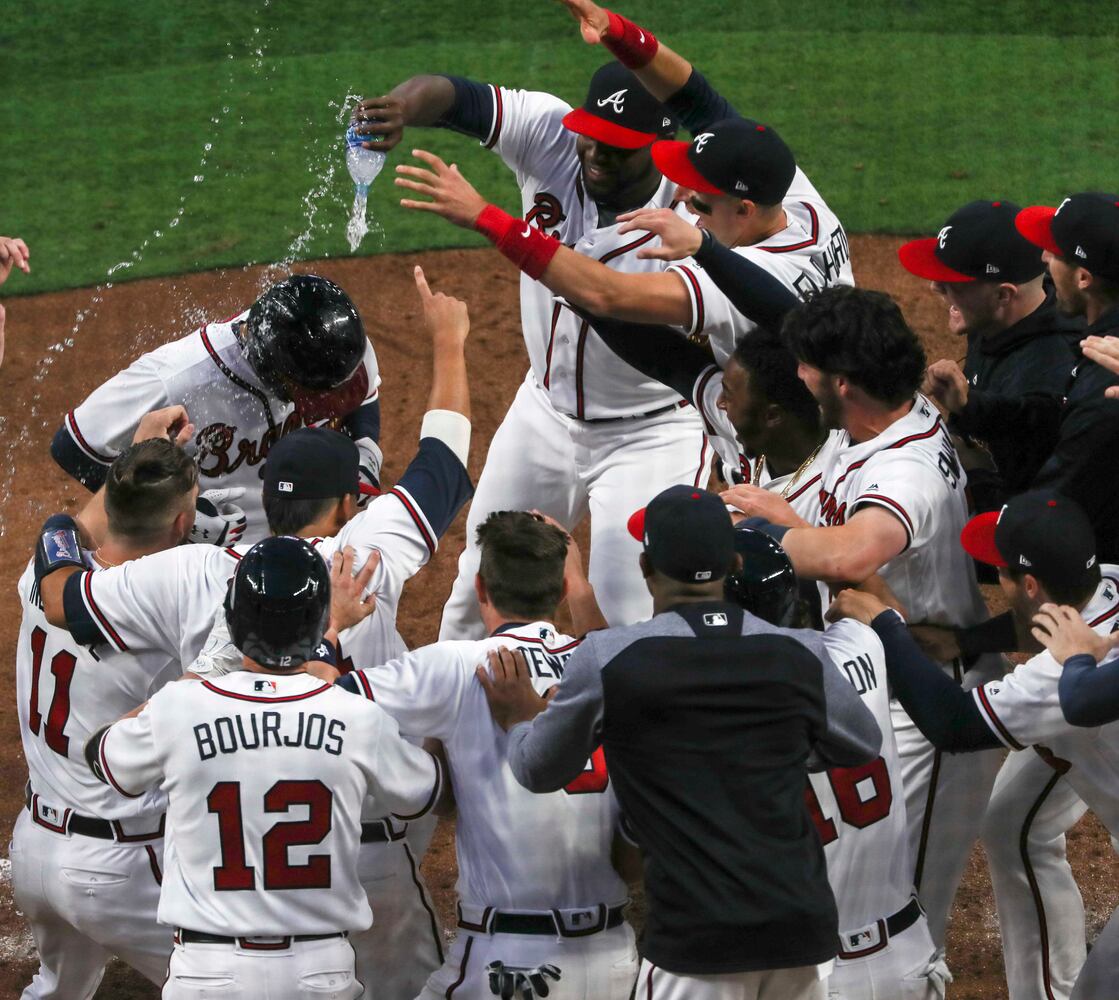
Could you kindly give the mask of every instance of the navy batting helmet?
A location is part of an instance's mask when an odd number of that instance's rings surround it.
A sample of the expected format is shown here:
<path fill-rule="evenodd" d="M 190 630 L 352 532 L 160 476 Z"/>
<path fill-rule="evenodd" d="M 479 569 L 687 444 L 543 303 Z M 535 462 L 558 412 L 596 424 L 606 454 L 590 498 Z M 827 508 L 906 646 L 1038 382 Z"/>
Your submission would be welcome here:
<path fill-rule="evenodd" d="M 330 579 L 326 564 L 309 543 L 300 538 L 281 536 L 267 538 L 253 546 L 239 563 L 225 601 L 225 616 L 234 646 L 261 666 L 277 670 L 288 670 L 316 657 L 316 651 L 328 627 L 330 608 Z"/>
<path fill-rule="evenodd" d="M 327 279 L 312 275 L 294 275 L 270 288 L 252 305 L 247 318 L 247 332 L 242 341 L 243 354 L 266 386 L 283 399 L 291 401 L 295 390 L 310 390 L 313 394 L 336 389 L 359 372 L 367 341 L 361 319 L 354 304 L 341 288 Z"/>
<path fill-rule="evenodd" d="M 781 545 L 770 535 L 740 523 L 734 529 L 735 550 L 741 557 L 742 565 L 727 575 L 724 585 L 726 599 L 737 604 L 752 614 L 778 627 L 791 627 L 796 619 L 799 603 L 799 591 L 797 578 L 790 560 Z"/>

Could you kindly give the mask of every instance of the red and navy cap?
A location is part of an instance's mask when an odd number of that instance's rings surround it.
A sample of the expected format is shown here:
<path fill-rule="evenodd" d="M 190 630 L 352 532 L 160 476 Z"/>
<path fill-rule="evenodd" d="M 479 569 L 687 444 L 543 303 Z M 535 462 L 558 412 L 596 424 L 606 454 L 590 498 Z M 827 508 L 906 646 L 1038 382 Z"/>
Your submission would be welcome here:
<path fill-rule="evenodd" d="M 702 583 L 723 579 L 732 566 L 735 556 L 734 529 L 725 505 L 718 495 L 700 488 L 677 485 L 664 490 L 629 518 L 628 529 L 631 535 L 643 544 L 647 558 L 658 572 L 681 582 Z"/>
<path fill-rule="evenodd" d="M 961 208 L 950 217 L 936 237 L 910 241 L 898 249 L 899 260 L 905 269 L 918 277 L 941 283 L 960 283 L 982 281 L 1021 283 L 1037 278 L 1045 271 L 1039 249 L 1018 231 L 1015 222 L 1021 207 L 1009 201 L 974 201 Z"/>
<path fill-rule="evenodd" d="M 633 73 L 617 62 L 611 62 L 598 69 L 592 77 L 584 106 L 568 113 L 562 120 L 563 125 L 571 131 L 612 147 L 634 150 L 648 146 L 656 140 L 673 136 L 677 130 L 677 123 L 669 111 L 652 97 Z"/>
<path fill-rule="evenodd" d="M 1056 208 L 1032 206 L 1021 211 L 1015 220 L 1019 232 L 1032 243 L 1066 260 L 1069 264 L 1082 267 L 1100 277 L 1119 280 L 1119 195 L 1099 193 L 1082 193 L 1069 196 Z"/>
<path fill-rule="evenodd" d="M 1033 575 L 1046 587 L 1073 590 L 1090 583 L 1097 560 L 1095 533 L 1083 509 L 1071 499 L 1045 491 L 1033 491 L 1013 498 L 999 511 L 986 512 L 971 519 L 961 532 L 961 542 L 965 550 L 977 560 L 991 565 Z"/>
<path fill-rule="evenodd" d="M 725 194 L 767 205 L 779 204 L 787 193 L 796 172 L 795 159 L 790 149 L 774 130 L 753 120 L 735 118 L 721 121 L 695 136 L 691 142 L 664 141 L 653 144 L 653 159 L 662 174 L 678 185 L 705 194 Z"/>

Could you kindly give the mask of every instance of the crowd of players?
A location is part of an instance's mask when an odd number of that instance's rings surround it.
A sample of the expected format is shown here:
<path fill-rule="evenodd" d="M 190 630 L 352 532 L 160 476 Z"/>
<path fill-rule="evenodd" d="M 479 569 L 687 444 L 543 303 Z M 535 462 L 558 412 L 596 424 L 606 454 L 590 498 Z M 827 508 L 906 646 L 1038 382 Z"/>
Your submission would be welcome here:
<path fill-rule="evenodd" d="M 617 58 L 594 74 L 582 109 L 551 96 L 441 75 L 416 76 L 354 110 L 357 128 L 388 150 L 414 127 L 445 127 L 472 135 L 503 158 L 522 188 L 521 218 L 486 203 L 457 168 L 422 150 L 397 171 L 405 205 L 481 231 L 523 271 L 520 306 L 531 368 L 492 443 L 476 491 L 465 470 L 471 435 L 464 304 L 415 280 L 434 354 L 430 394 L 415 456 L 392 488 L 381 482 L 379 365 L 356 309 L 340 287 L 311 275 L 281 281 L 244 312 L 141 357 L 63 418 L 51 454 L 92 493 L 85 506 L 49 517 L 19 587 L 24 613 L 17 656 L 17 702 L 30 779 L 12 845 L 14 893 L 39 945 L 40 969 L 24 998 L 91 997 L 114 953 L 174 997 L 568 998 L 936 998 L 951 990 L 944 940 L 955 891 L 975 840 L 987 849 L 1011 998 L 1110 997 L 1119 948 L 1115 919 L 1087 957 L 1084 908 L 1064 852 L 1064 834 L 1088 809 L 1119 835 L 1119 697 L 1111 632 L 1119 621 L 1119 516 L 1111 502 L 1119 424 L 1119 195 L 1072 194 L 1056 209 L 977 200 L 952 213 L 936 237 L 903 245 L 899 262 L 946 300 L 949 330 L 967 338 L 967 359 L 932 363 L 889 296 L 855 288 L 844 230 L 773 127 L 740 116 L 696 69 L 645 29 L 586 0 L 565 0 L 585 38 Z M 409 652 L 394 625 L 399 597 L 472 495 L 465 546 L 436 644 Z M 456 813 L 458 931 L 448 950 L 418 869 L 438 813 Z M 640 945 L 624 917 L 628 883 L 644 882 L 650 906 Z M 22 241 L 0 238 L 0 276 L 28 262 Z M 1010 610 L 990 617 L 978 580 L 998 581 Z M 568 532 L 589 515 L 592 544 L 588 570 Z M 555 625 L 565 601 L 574 635 Z"/>

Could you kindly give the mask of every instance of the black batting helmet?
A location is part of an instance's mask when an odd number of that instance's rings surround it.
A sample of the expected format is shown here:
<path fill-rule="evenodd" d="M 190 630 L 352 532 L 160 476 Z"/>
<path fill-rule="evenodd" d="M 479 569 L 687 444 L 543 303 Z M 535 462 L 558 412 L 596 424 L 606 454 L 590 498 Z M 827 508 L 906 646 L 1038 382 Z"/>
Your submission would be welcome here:
<path fill-rule="evenodd" d="M 324 561 L 309 543 L 300 538 L 281 536 L 265 539 L 253 546 L 239 563 L 225 600 L 225 617 L 234 646 L 261 666 L 277 670 L 288 670 L 314 658 L 328 626 L 330 610 L 330 577 Z"/>
<path fill-rule="evenodd" d="M 244 355 L 263 382 L 282 399 L 291 400 L 293 388 L 321 392 L 339 387 L 359 370 L 367 342 L 361 319 L 354 304 L 341 288 L 327 279 L 312 275 L 294 275 L 270 288 L 252 305 L 247 318 L 247 333 L 241 342 Z"/>
<path fill-rule="evenodd" d="M 781 545 L 770 535 L 740 523 L 734 529 L 735 550 L 741 557 L 742 565 L 727 575 L 724 585 L 726 599 L 737 604 L 752 614 L 778 627 L 792 627 L 797 615 L 799 600 L 798 582 L 791 562 Z"/>

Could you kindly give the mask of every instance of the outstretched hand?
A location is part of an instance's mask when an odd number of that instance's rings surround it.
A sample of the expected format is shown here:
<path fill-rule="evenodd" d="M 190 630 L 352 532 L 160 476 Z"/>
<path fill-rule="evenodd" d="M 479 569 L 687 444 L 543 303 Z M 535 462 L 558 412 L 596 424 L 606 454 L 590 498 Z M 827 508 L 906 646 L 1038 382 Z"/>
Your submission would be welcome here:
<path fill-rule="evenodd" d="M 0 286 L 6 281 L 13 267 L 17 267 L 25 273 L 30 273 L 30 267 L 29 260 L 30 252 L 24 240 L 12 237 L 0 236 Z"/>
<path fill-rule="evenodd" d="M 418 264 L 414 269 L 414 275 L 422 306 L 425 325 L 430 336 L 451 335 L 463 344 L 467 338 L 470 327 L 470 322 L 468 308 L 465 302 L 442 292 L 432 293 L 422 269 Z"/>
<path fill-rule="evenodd" d="M 363 144 L 364 148 L 387 152 L 395 147 L 403 138 L 404 126 L 404 104 L 400 99 L 390 94 L 378 97 L 364 99 L 356 105 L 352 113 L 351 120 L 356 132 L 367 139 Z"/>
<path fill-rule="evenodd" d="M 340 632 L 357 624 L 374 613 L 377 607 L 376 594 L 372 592 L 366 593 L 381 559 L 381 552 L 375 549 L 358 572 L 354 572 L 355 550 L 350 546 L 345 546 L 343 550 L 333 553 L 331 565 L 331 593 L 330 626 L 335 632 Z"/>
<path fill-rule="evenodd" d="M 624 234 L 635 231 L 645 231 L 654 233 L 660 237 L 660 246 L 647 246 L 638 250 L 636 256 L 642 259 L 673 261 L 693 256 L 699 249 L 702 243 L 702 231 L 669 208 L 650 209 L 642 208 L 619 215 L 616 220 L 623 223 L 618 232 Z"/>
<path fill-rule="evenodd" d="M 588 44 L 595 45 L 600 43 L 609 26 L 609 20 L 607 11 L 590 0 L 557 0 L 561 5 L 565 7 L 579 24 L 583 40 Z"/>
<path fill-rule="evenodd" d="M 523 652 L 503 647 L 488 653 L 489 666 L 479 666 L 475 673 L 484 690 L 494 720 L 498 726 L 507 731 L 520 722 L 530 721 L 547 707 L 547 700 L 538 695 L 532 683 L 529 667 Z"/>
<path fill-rule="evenodd" d="M 411 152 L 415 158 L 428 165 L 429 169 L 401 164 L 395 168 L 398 175 L 395 180 L 396 185 L 429 197 L 430 201 L 402 199 L 400 203 L 402 207 L 422 211 L 432 212 L 463 228 L 472 228 L 487 202 L 461 173 L 455 164 L 448 165 L 439 157 L 422 149 L 415 149 Z"/>

